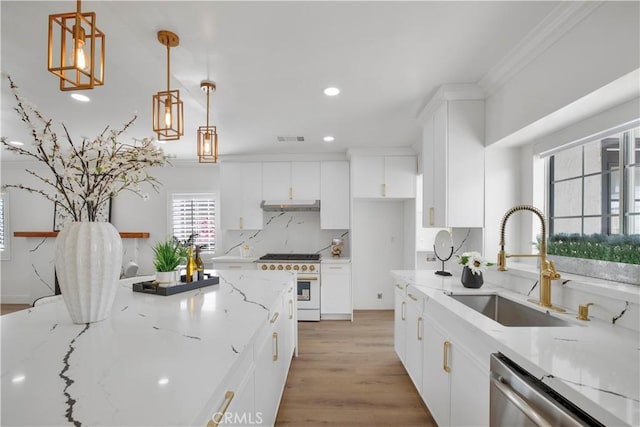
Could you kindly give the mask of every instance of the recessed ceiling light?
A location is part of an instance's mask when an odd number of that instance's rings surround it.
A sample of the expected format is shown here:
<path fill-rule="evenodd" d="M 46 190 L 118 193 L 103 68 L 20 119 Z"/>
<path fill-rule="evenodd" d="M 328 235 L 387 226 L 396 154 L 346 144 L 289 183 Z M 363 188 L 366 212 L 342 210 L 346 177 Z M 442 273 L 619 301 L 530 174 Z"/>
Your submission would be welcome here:
<path fill-rule="evenodd" d="M 335 141 L 335 137 L 331 136 L 326 136 L 322 139 L 326 142 L 331 142 Z"/>
<path fill-rule="evenodd" d="M 82 94 L 76 93 L 72 93 L 70 96 L 74 99 L 81 102 L 89 102 L 90 100 L 91 99 L 87 96 Z"/>
<path fill-rule="evenodd" d="M 335 96 L 339 94 L 340 92 L 340 90 L 338 88 L 334 87 L 329 87 L 324 89 L 324 94 L 328 96 Z"/>
<path fill-rule="evenodd" d="M 165 385 L 169 383 L 169 379 L 165 377 L 166 378 L 162 378 L 158 380 L 158 384 L 161 385 Z"/>
<path fill-rule="evenodd" d="M 9 141 L 8 143 L 15 146 L 23 146 L 24 144 L 23 142 L 19 141 Z"/>

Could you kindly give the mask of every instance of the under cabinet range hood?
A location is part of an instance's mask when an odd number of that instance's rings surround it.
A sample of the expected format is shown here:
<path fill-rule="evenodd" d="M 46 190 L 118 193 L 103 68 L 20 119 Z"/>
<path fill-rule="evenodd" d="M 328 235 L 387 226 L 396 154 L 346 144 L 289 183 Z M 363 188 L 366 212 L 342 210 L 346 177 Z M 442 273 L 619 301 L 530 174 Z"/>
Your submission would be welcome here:
<path fill-rule="evenodd" d="M 273 212 L 279 212 L 293 211 L 320 212 L 320 200 L 263 200 L 261 203 L 261 207 L 264 211 Z"/>

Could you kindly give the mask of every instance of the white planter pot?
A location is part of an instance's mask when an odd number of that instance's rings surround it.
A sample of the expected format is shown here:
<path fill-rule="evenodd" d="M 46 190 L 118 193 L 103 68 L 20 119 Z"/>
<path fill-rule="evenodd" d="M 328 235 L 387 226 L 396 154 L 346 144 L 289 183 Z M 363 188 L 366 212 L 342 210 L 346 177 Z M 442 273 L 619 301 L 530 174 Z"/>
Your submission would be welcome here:
<path fill-rule="evenodd" d="M 100 321 L 108 317 L 111 311 L 118 285 L 118 281 L 122 263 L 122 242 L 119 234 L 112 224 L 104 222 L 75 222 L 67 225 L 61 230 L 56 239 L 55 262 L 56 272 L 63 298 L 73 322 L 78 324 L 82 324 Z"/>
<path fill-rule="evenodd" d="M 164 287 L 173 286 L 177 284 L 178 280 L 178 271 L 173 271 L 167 272 L 155 272 L 155 280 L 159 286 Z"/>

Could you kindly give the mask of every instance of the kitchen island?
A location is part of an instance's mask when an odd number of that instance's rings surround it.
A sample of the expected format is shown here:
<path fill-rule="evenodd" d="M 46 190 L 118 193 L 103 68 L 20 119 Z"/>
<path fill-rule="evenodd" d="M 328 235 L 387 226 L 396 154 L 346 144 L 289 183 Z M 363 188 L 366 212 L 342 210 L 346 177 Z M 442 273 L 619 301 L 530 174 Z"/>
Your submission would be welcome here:
<path fill-rule="evenodd" d="M 433 271 L 392 271 L 397 287 L 396 298 L 408 297 L 400 315 L 396 315 L 396 323 L 406 321 L 413 326 L 409 305 L 416 305 L 419 322 L 418 337 L 423 343 L 424 359 L 420 379 L 412 378 L 420 392 L 439 425 L 460 425 L 452 417 L 468 414 L 481 424 L 488 424 L 489 378 L 489 354 L 500 352 L 569 401 L 603 424 L 609 426 L 640 426 L 640 337 L 637 331 L 594 319 L 588 322 L 576 320 L 577 312 L 570 310 L 565 313 L 551 315 L 569 323 L 564 327 L 506 327 L 451 298 L 450 294 L 498 294 L 527 306 L 527 296 L 487 283 L 481 289 L 466 289 L 460 283 L 460 278 L 435 276 Z M 441 375 L 443 365 L 446 369 L 444 375 L 451 384 L 451 400 L 444 403 L 428 396 L 436 386 L 431 372 Z M 444 366 L 442 344 L 431 346 L 430 333 L 433 329 L 441 332 L 445 343 Z M 439 365 L 432 370 L 428 354 L 433 346 Z M 405 354 L 403 362 L 412 376 L 412 354 Z M 458 389 L 454 389 L 458 372 L 465 372 Z M 415 335 L 406 333 L 406 342 L 411 343 Z M 462 356 L 467 363 L 455 363 Z M 411 347 L 408 343 L 405 348 L 408 353 Z M 472 404 L 464 402 L 468 396 Z"/>
<path fill-rule="evenodd" d="M 3 316 L 1 321 L 1 416 L 2 425 L 17 425 L 168 426 L 207 425 L 214 414 L 234 411 L 247 423 L 261 419 L 268 424 L 274 419 L 294 349 L 297 345 L 297 324 L 294 293 L 295 275 L 287 272 L 219 271 L 220 284 L 166 297 L 132 292 L 130 284 L 120 286 L 110 317 L 103 321 L 84 325 L 73 325 L 62 300 Z M 276 371 L 269 363 L 277 363 L 282 374 L 265 377 L 261 371 Z M 273 396 L 267 404 L 258 397 L 262 395 L 275 396 L 275 408 Z M 233 388 L 237 386 L 245 387 L 245 393 Z"/>

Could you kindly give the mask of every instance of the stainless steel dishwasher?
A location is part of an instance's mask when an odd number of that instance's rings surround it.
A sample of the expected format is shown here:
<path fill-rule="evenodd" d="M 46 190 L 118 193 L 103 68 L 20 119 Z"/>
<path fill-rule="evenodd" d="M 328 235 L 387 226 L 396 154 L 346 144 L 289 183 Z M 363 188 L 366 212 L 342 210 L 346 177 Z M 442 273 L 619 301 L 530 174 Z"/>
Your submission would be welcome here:
<path fill-rule="evenodd" d="M 570 402 L 506 357 L 500 353 L 491 355 L 490 418 L 490 426 L 494 427 L 511 426 L 527 427 L 531 426 L 546 427 L 585 426 L 605 426 Z"/>

